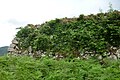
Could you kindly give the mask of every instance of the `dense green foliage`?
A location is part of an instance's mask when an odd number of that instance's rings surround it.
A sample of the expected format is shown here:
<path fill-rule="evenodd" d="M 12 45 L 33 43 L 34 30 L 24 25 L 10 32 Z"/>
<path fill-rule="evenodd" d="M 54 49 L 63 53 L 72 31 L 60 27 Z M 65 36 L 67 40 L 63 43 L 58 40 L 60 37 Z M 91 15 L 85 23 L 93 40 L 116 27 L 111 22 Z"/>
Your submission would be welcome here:
<path fill-rule="evenodd" d="M 35 51 L 42 50 L 46 52 L 46 51 L 53 52 L 53 54 L 57 53 L 64 54 L 65 56 L 77 53 L 77 55 L 87 52 L 91 52 L 95 54 L 101 54 L 110 52 L 109 49 L 111 46 L 119 48 L 120 44 L 120 11 L 115 10 L 104 13 L 99 13 L 95 15 L 92 14 L 87 16 L 81 15 L 77 18 L 67 18 L 51 20 L 51 21 L 44 23 L 39 27 L 35 27 L 38 25 L 28 25 L 23 28 L 20 29 L 17 34 L 16 37 L 20 39 L 19 42 L 19 47 L 23 48 L 21 49 L 26 49 L 30 46 L 32 46 L 32 49 Z"/>
<path fill-rule="evenodd" d="M 44 57 L 44 58 L 37 59 L 24 56 L 25 57 L 16 57 L 12 56 L 6 57 L 8 56 L 3 56 L 1 57 L 0 58 L 0 80 L 120 80 L 120 60 L 116 61 L 108 60 L 106 59 L 102 65 L 97 60 L 93 59 L 86 60 L 72 59 L 64 59 L 59 61 L 52 59 Z"/>
<path fill-rule="evenodd" d="M 5 47 L 0 47 L 0 56 L 6 54 L 7 52 L 8 46 L 3 46 Z"/>

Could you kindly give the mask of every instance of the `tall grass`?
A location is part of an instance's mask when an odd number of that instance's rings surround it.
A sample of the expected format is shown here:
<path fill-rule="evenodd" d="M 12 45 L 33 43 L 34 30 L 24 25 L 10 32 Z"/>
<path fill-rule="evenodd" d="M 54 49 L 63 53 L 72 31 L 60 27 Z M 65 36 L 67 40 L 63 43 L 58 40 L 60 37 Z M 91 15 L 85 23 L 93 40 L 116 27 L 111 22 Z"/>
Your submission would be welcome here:
<path fill-rule="evenodd" d="M 11 56 L 11 57 L 6 56 L 2 56 L 1 58 L 0 56 L 0 80 L 120 80 L 120 60 L 116 61 L 108 60 L 106 59 L 102 65 L 101 65 L 99 61 L 94 59 L 85 60 L 73 59 L 63 59 L 58 61 L 53 59 L 48 58 L 46 57 L 38 59 L 32 58 L 26 56 L 18 57 Z"/>

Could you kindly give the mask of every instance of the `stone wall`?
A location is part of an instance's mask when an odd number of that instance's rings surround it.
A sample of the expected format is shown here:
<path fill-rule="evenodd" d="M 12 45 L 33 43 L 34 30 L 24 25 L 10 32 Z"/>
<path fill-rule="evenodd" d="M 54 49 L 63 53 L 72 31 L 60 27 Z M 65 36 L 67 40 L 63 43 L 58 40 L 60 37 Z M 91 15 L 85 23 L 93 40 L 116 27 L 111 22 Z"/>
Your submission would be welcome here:
<path fill-rule="evenodd" d="M 22 49 L 18 47 L 19 41 L 19 39 L 15 38 L 12 40 L 12 42 L 9 47 L 8 50 L 8 55 L 15 55 L 16 56 L 25 55 L 33 57 L 41 57 L 46 55 L 46 52 L 41 51 L 43 50 L 35 51 L 34 50 L 34 54 L 31 46 L 28 47 L 28 49 L 24 50 L 22 50 Z M 120 59 L 120 48 L 112 47 L 111 45 L 109 52 L 110 53 L 105 53 L 101 55 L 99 54 L 95 54 L 91 52 L 87 52 L 87 50 L 84 54 L 80 54 L 79 52 L 79 57 L 77 58 L 88 59 L 91 57 L 97 57 L 99 59 L 104 59 L 102 58 L 106 57 L 110 59 L 116 59 L 114 60 Z M 51 57 L 55 58 L 58 58 L 60 56 L 58 55 L 56 55 Z M 63 56 L 62 57 L 63 59 Z"/>
<path fill-rule="evenodd" d="M 23 49 L 18 47 L 19 43 L 19 39 L 15 38 L 12 40 L 12 42 L 8 48 L 8 55 L 13 55 L 18 56 L 25 55 L 33 57 L 34 56 L 42 56 L 43 55 L 42 51 L 37 51 L 33 53 L 32 47 L 30 46 L 29 45 L 28 49 L 24 50 Z"/>

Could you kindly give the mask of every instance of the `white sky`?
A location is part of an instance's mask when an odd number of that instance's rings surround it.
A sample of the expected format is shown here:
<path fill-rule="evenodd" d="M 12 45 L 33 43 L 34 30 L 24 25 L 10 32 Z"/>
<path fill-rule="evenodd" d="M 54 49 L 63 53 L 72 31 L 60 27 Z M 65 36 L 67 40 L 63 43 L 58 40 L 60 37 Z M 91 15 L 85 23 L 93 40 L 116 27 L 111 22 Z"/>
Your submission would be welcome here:
<path fill-rule="evenodd" d="M 3 46 L 9 46 L 11 42 L 12 39 L 14 38 L 17 31 L 16 28 L 19 27 L 24 26 L 30 23 L 31 24 L 40 24 L 46 21 L 48 21 L 52 19 L 58 18 L 79 16 L 81 14 L 88 14 L 92 13 L 94 14 L 98 12 L 99 12 L 100 7 L 103 11 L 103 12 L 108 10 L 109 8 L 109 2 L 112 3 L 112 7 L 117 10 L 120 10 L 120 0 L 0 0 L 0 47 Z"/>

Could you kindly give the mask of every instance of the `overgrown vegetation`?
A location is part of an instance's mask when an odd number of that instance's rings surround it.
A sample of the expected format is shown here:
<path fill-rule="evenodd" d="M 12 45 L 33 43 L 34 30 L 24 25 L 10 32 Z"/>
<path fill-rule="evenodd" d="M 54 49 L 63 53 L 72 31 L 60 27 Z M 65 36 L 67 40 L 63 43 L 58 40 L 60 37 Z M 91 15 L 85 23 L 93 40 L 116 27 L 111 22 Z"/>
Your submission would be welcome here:
<path fill-rule="evenodd" d="M 87 16 L 83 15 L 81 15 L 77 18 L 67 18 L 51 20 L 51 21 L 44 23 L 38 27 L 37 26 L 39 25 L 35 25 L 29 24 L 23 28 L 20 29 L 17 34 L 16 37 L 19 38 L 19 45 L 20 49 L 25 50 L 30 46 L 32 47 L 33 51 L 33 53 L 40 50 L 44 52 L 48 52 L 48 53 L 52 52 L 53 55 L 57 54 L 61 54 L 65 56 L 68 56 L 73 55 L 78 57 L 81 54 L 83 54 L 87 52 L 90 52 L 94 54 L 101 54 L 112 52 L 110 49 L 111 46 L 118 48 L 119 48 L 120 44 L 120 11 L 114 10 L 110 10 L 109 12 L 105 13 L 99 13 L 95 15 L 93 14 Z"/>
<path fill-rule="evenodd" d="M 28 57 L 26 56 L 19 57 L 9 56 L 4 56 L 0 57 L 0 80 L 119 80 L 120 78 L 120 60 L 116 61 L 109 60 L 105 59 L 103 64 L 101 65 L 98 60 L 93 59 L 85 60 L 81 60 L 76 58 L 72 59 L 67 58 L 59 61 L 55 60 L 52 58 L 48 58 L 46 57 L 37 59 Z"/>
<path fill-rule="evenodd" d="M 107 58 L 97 59 L 94 55 L 98 54 L 104 56 L 102 57 L 106 57 L 107 56 L 103 54 L 108 54 L 108 53 L 112 54 L 118 49 L 120 49 L 120 11 L 115 10 L 114 11 L 110 5 L 110 8 L 109 12 L 103 13 L 102 12 L 95 15 L 91 14 L 91 15 L 86 16 L 82 14 L 77 18 L 65 18 L 52 20 L 39 25 L 28 24 L 27 26 L 19 28 L 20 29 L 16 35 L 16 39 L 19 43 L 14 45 L 19 46 L 14 50 L 18 50 L 18 54 L 27 53 L 32 53 L 34 57 L 31 57 L 19 55 L 14 56 L 14 55 L 5 56 L 1 56 L 0 59 L 0 80 L 120 80 L 120 59 L 115 60 Z M 87 54 L 92 54 L 93 57 L 88 58 L 88 60 L 81 58 L 81 56 Z M 41 51 L 40 56 L 43 52 L 46 56 L 42 57 L 41 58 L 37 57 L 37 52 Z M 111 47 L 117 48 L 116 49 L 116 50 L 112 50 Z M 29 49 L 29 47 L 33 49 L 29 51 L 25 51 Z M 55 57 L 58 56 L 57 58 Z"/>

